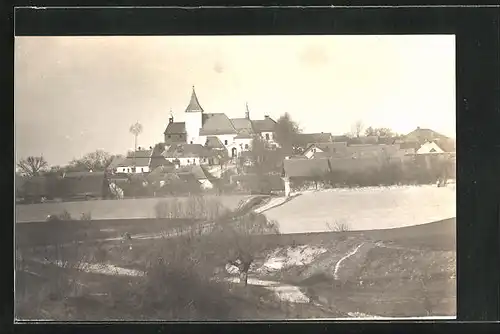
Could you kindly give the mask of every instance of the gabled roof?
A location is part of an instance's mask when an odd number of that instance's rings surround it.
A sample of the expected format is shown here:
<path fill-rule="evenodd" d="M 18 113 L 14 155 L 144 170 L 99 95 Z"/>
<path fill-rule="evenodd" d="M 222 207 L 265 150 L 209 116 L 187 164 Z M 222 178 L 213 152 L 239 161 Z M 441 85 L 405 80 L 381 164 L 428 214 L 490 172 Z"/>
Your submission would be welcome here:
<path fill-rule="evenodd" d="M 203 111 L 202 107 L 201 107 L 196 94 L 194 86 L 193 85 L 191 97 L 189 104 L 186 109 L 185 112 L 203 112 Z"/>
<path fill-rule="evenodd" d="M 323 151 L 331 151 L 333 148 L 335 152 L 336 151 L 341 150 L 345 150 L 347 146 L 347 142 L 325 142 L 321 143 L 312 143 L 308 144 L 306 151 L 313 147 L 313 146 L 318 148 L 322 150 Z"/>
<path fill-rule="evenodd" d="M 203 167 L 196 165 L 191 166 L 184 166 L 179 168 L 171 167 L 167 167 L 161 166 L 155 169 L 149 174 L 147 178 L 149 182 L 159 181 L 160 180 L 181 179 L 185 180 L 189 178 L 192 178 L 196 180 L 205 180 L 210 178 L 210 175 L 207 175 L 207 173 Z"/>
<path fill-rule="evenodd" d="M 435 141 L 438 146 L 445 152 L 456 152 L 456 144 L 454 140 L 450 139 L 446 140 L 442 139 L 441 140 L 437 140 Z"/>
<path fill-rule="evenodd" d="M 173 122 L 168 124 L 164 132 L 164 134 L 186 134 L 185 122 Z"/>
<path fill-rule="evenodd" d="M 65 172 L 63 175 L 64 178 L 94 178 L 92 177 L 102 178 L 105 176 L 105 172 Z"/>
<path fill-rule="evenodd" d="M 205 172 L 205 171 L 202 167 L 197 165 L 192 165 L 194 166 L 186 166 L 181 168 L 177 170 L 177 174 L 181 175 L 181 176 L 185 174 L 190 174 L 194 176 L 196 180 L 203 180 L 208 179 L 208 177 Z"/>
<path fill-rule="evenodd" d="M 330 142 L 332 137 L 331 133 L 301 133 L 297 135 L 297 140 L 299 145 L 301 146 L 305 146 L 310 143 L 325 143 Z"/>
<path fill-rule="evenodd" d="M 238 133 L 238 135 L 234 138 L 239 139 L 249 139 L 253 137 L 255 133 L 254 129 L 253 128 L 252 121 L 246 118 L 233 118 L 235 119 L 231 119 L 233 126 Z"/>
<path fill-rule="evenodd" d="M 286 159 L 283 161 L 283 165 L 285 176 L 292 177 L 303 177 L 307 178 L 311 177 L 315 177 L 330 171 L 329 159 L 320 159 Z"/>
<path fill-rule="evenodd" d="M 175 145 L 172 145 L 169 149 L 164 151 L 162 155 L 166 158 L 177 158 L 200 157 L 211 157 L 215 155 L 215 153 L 200 144 L 179 144 Z"/>
<path fill-rule="evenodd" d="M 118 167 L 139 166 L 149 166 L 152 153 L 152 150 L 139 150 L 135 152 L 135 159 L 134 156 L 134 152 L 130 152 L 128 153 L 126 158 L 118 161 L 115 163 L 114 168 Z"/>
<path fill-rule="evenodd" d="M 86 194 L 101 195 L 103 192 L 105 184 L 105 176 L 104 172 L 75 172 L 73 173 L 66 173 L 63 178 L 65 184 L 65 188 L 73 195 L 82 195 Z"/>
<path fill-rule="evenodd" d="M 135 151 L 135 155 L 134 152 L 130 152 L 127 154 L 127 158 L 131 158 L 135 157 L 136 159 L 141 158 L 147 158 L 151 157 L 152 151 L 153 150 L 150 149 L 146 150 L 139 150 Z"/>
<path fill-rule="evenodd" d="M 254 131 L 258 133 L 265 132 L 273 132 L 275 127 L 276 121 L 269 117 L 265 117 L 265 119 L 261 120 L 253 120 L 251 121 Z"/>
<path fill-rule="evenodd" d="M 252 133 L 253 133 L 253 130 L 252 121 L 246 118 L 234 118 L 230 120 L 232 121 L 233 126 L 238 132 L 242 131 L 246 131 Z"/>
<path fill-rule="evenodd" d="M 117 167 L 120 167 L 122 163 L 126 160 L 126 157 L 120 156 L 115 156 L 112 161 L 108 166 L 107 169 L 111 170 Z"/>
<path fill-rule="evenodd" d="M 243 132 L 241 132 L 234 138 L 237 139 L 250 139 L 254 138 L 254 135 L 249 133 L 246 133 L 242 131 Z"/>
<path fill-rule="evenodd" d="M 224 149 L 225 147 L 222 142 L 221 142 L 217 136 L 207 136 L 206 142 L 205 145 L 207 148 L 214 149 Z"/>
<path fill-rule="evenodd" d="M 416 127 L 418 128 L 409 133 L 405 136 L 404 135 L 405 140 L 412 140 L 420 142 L 422 144 L 428 141 L 432 141 L 437 139 L 442 140 L 449 140 L 450 138 L 439 133 L 433 130 L 424 128 Z"/>
<path fill-rule="evenodd" d="M 237 134 L 237 132 L 233 125 L 231 121 L 226 115 L 222 113 L 214 114 L 211 117 L 207 118 L 205 122 L 200 130 L 200 135 L 205 136 L 215 135 L 232 134 Z"/>

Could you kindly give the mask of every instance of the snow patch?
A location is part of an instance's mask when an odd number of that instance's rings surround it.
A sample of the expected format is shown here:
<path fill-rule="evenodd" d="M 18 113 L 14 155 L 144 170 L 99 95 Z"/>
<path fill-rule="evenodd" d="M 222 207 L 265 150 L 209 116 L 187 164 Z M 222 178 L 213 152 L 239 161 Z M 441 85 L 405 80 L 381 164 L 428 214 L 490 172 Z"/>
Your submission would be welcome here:
<path fill-rule="evenodd" d="M 282 270 L 284 268 L 295 266 L 303 266 L 311 263 L 320 255 L 328 251 L 326 248 L 304 245 L 294 247 L 279 248 L 272 252 L 266 259 L 266 260 L 262 266 L 255 271 L 260 272 L 270 272 Z"/>
<path fill-rule="evenodd" d="M 144 276 L 146 273 L 138 270 L 124 268 L 109 264 L 101 263 L 93 263 L 81 262 L 76 266 L 72 268 L 89 273 L 101 274 L 113 276 Z M 67 263 L 59 260 L 54 262 L 45 260 L 43 261 L 36 261 L 45 264 L 53 264 L 59 267 L 63 268 L 67 267 Z"/>
<path fill-rule="evenodd" d="M 279 282 L 273 281 L 261 280 L 253 278 L 248 278 L 247 283 L 250 285 L 262 286 L 267 289 L 273 291 L 280 300 L 289 302 L 298 303 L 309 303 L 310 299 L 297 287 L 292 285 L 280 284 Z M 225 278 L 226 281 L 234 283 L 240 283 L 240 279 L 237 277 Z"/>

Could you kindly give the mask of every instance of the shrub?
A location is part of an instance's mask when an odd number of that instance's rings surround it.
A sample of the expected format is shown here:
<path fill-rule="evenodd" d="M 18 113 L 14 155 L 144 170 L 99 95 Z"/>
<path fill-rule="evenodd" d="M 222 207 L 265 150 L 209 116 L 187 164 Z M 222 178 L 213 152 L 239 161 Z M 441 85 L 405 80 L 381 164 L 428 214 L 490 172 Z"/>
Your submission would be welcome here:
<path fill-rule="evenodd" d="M 201 196 L 191 196 L 183 200 L 181 200 L 174 198 L 167 200 L 160 200 L 155 206 L 155 214 L 157 218 L 174 218 L 195 219 L 214 220 L 228 213 L 228 210 L 224 208 L 218 199 L 214 198 L 208 198 Z"/>
<path fill-rule="evenodd" d="M 56 214 L 52 214 L 48 215 L 46 220 L 49 221 L 69 221 L 73 220 L 73 219 L 70 213 L 66 210 L 65 209 L 62 213 Z"/>
<path fill-rule="evenodd" d="M 87 221 L 93 220 L 92 219 L 92 217 L 91 212 L 86 212 L 88 213 L 82 213 L 80 217 L 80 220 Z"/>
<path fill-rule="evenodd" d="M 351 230 L 351 226 L 350 225 L 347 221 L 343 220 L 338 220 L 340 221 L 336 221 L 332 224 L 327 222 L 326 224 L 328 228 L 332 231 L 337 232 L 346 232 Z"/>

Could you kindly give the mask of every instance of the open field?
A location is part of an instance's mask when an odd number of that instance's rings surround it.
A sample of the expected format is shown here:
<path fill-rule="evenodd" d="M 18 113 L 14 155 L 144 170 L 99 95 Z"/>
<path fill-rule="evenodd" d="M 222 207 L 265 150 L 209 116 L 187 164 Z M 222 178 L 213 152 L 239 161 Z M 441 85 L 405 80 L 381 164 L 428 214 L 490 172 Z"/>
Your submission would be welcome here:
<path fill-rule="evenodd" d="M 167 197 L 163 198 L 146 198 L 134 199 L 112 200 L 97 200 L 73 202 L 27 204 L 16 205 L 16 222 L 35 222 L 44 221 L 49 214 L 59 214 L 65 210 L 69 212 L 73 217 L 77 218 L 83 213 L 91 213 L 93 219 L 128 219 L 155 218 L 155 205 L 160 201 L 172 201 L 173 197 Z M 253 197 L 249 195 L 225 195 L 223 196 L 204 196 L 208 199 L 213 198 L 219 200 L 224 207 L 230 210 L 235 210 L 242 201 Z M 188 197 L 180 197 L 176 199 L 180 201 L 185 201 Z"/>
<path fill-rule="evenodd" d="M 446 187 L 439 188 L 435 186 L 425 185 L 427 186 L 416 186 L 381 188 L 337 189 L 305 192 L 283 205 L 267 210 L 264 214 L 270 219 L 278 221 L 281 233 L 298 233 L 330 231 L 328 224 L 343 223 L 348 225 L 351 230 L 363 230 L 384 229 L 416 225 L 456 217 L 456 193 L 454 188 Z"/>
<path fill-rule="evenodd" d="M 261 248 L 251 268 L 248 288 L 234 283 L 239 280 L 236 272 L 227 267 L 224 252 L 220 252 L 224 240 L 216 236 L 199 236 L 195 245 L 203 245 L 203 272 L 212 273 L 214 279 L 222 282 L 202 289 L 218 291 L 215 295 L 207 292 L 208 304 L 217 306 L 200 306 L 210 319 L 234 320 L 239 319 L 335 318 L 378 316 L 393 317 L 437 316 L 454 316 L 456 311 L 455 244 L 455 218 L 423 225 L 385 230 L 311 233 L 255 236 L 253 242 Z M 168 303 L 157 304 L 144 300 L 142 283 L 151 279 L 150 264 L 156 261 L 160 255 L 173 252 L 176 239 L 139 240 L 133 238 L 119 242 L 91 242 L 78 246 L 77 250 L 64 251 L 27 247 L 17 249 L 24 259 L 24 269 L 18 272 L 16 294 L 23 292 L 17 309 L 20 317 L 83 320 L 122 319 L 181 319 L 160 310 Z M 45 262 L 43 258 L 69 259 L 79 253 L 80 269 L 64 268 Z M 181 279 L 182 291 L 198 291 L 195 283 L 190 283 L 188 277 Z M 172 279 L 165 277 L 154 295 L 165 294 Z M 50 294 L 69 288 L 71 297 L 62 299 Z M 36 303 L 32 295 L 47 294 Z M 69 286 L 53 283 L 65 280 L 73 283 Z M 38 313 L 27 306 L 38 305 Z M 144 273 L 130 276 L 129 271 Z M 195 296 L 191 294 L 187 297 L 196 299 L 202 292 Z M 133 295 L 131 291 L 139 291 L 140 295 Z M 193 320 L 202 320 L 198 314 Z"/>

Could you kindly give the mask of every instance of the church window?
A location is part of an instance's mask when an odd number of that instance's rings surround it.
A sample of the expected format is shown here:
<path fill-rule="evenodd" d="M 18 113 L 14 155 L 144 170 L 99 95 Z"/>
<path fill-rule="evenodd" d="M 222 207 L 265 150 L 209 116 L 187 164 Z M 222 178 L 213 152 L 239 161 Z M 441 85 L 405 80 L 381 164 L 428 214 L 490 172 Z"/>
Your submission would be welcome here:
<path fill-rule="evenodd" d="M 270 136 L 269 133 L 266 133 L 265 136 L 266 140 L 270 140 Z"/>
<path fill-rule="evenodd" d="M 249 147 L 249 145 L 247 144 L 245 144 L 245 149 L 248 149 Z"/>
<path fill-rule="evenodd" d="M 193 144 L 193 141 L 190 141 L 190 144 Z"/>
<path fill-rule="evenodd" d="M 228 140 L 225 140 L 224 143 L 226 145 L 228 145 Z"/>
<path fill-rule="evenodd" d="M 171 138 L 171 135 L 168 135 L 168 138 Z"/>

